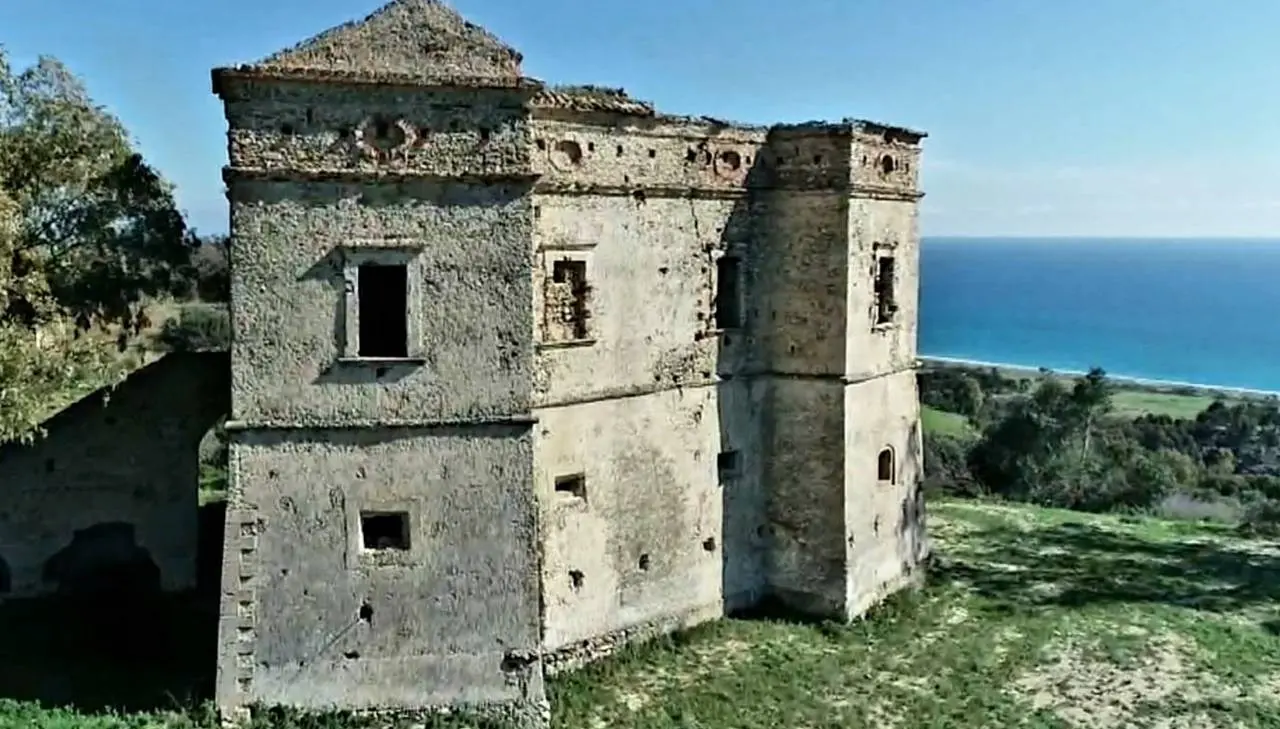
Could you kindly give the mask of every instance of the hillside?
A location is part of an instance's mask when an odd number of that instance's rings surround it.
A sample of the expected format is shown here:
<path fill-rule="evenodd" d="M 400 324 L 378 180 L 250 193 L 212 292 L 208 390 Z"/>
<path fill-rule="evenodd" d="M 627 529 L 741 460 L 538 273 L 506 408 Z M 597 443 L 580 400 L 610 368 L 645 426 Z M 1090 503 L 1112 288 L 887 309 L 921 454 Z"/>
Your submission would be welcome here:
<path fill-rule="evenodd" d="M 938 560 L 926 591 L 899 599 L 855 626 L 809 625 L 779 620 L 728 620 L 626 654 L 551 683 L 556 728 L 769 729 L 776 727 L 1168 727 L 1273 727 L 1280 724 L 1280 546 L 1238 537 L 1221 527 L 949 500 L 934 504 L 929 518 Z M 213 726 L 206 715 L 85 716 L 0 703 L 0 726 L 34 729 L 122 729 L 147 726 Z M 269 726 L 355 727 L 363 723 L 331 716 L 321 723 L 296 724 L 278 721 Z M 10 669 L 26 675 L 26 667 L 9 663 Z"/>

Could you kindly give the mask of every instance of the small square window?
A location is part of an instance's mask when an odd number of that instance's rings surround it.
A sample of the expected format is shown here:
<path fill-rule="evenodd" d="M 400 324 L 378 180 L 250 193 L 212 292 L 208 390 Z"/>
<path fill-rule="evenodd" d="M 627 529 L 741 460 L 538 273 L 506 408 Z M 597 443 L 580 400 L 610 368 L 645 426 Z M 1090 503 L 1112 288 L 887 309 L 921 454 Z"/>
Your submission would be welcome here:
<path fill-rule="evenodd" d="M 409 521 L 406 512 L 362 512 L 360 518 L 362 545 L 367 550 L 408 550 L 410 546 Z"/>
<path fill-rule="evenodd" d="M 741 460 L 739 451 L 734 450 L 720 452 L 717 456 L 717 467 L 720 480 L 723 481 L 731 479 L 739 473 Z"/>
<path fill-rule="evenodd" d="M 576 474 L 560 476 L 555 479 L 555 489 L 556 493 L 571 497 L 586 500 L 586 489 L 585 474 L 579 473 Z"/>

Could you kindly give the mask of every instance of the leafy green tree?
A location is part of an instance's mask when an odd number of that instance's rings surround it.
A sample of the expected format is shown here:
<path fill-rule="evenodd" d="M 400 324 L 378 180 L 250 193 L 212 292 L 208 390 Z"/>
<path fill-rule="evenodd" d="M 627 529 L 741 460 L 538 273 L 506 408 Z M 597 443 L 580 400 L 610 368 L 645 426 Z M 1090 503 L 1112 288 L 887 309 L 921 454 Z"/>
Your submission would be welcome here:
<path fill-rule="evenodd" d="M 71 387 L 107 379 L 120 358 L 102 345 L 100 334 L 111 332 L 122 347 L 142 326 L 141 304 L 149 297 L 169 293 L 175 270 L 188 263 L 190 235 L 168 185 L 133 149 L 121 122 L 91 100 L 80 80 L 55 59 L 44 57 L 27 69 L 15 70 L 0 46 L 0 441 L 31 437 L 52 403 Z"/>

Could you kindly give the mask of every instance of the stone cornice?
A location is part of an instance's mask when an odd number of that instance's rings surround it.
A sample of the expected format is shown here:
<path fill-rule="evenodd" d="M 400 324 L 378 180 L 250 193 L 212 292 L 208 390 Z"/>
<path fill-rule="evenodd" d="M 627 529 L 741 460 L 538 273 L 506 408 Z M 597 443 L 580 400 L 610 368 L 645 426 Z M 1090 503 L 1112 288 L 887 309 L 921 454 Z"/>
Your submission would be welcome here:
<path fill-rule="evenodd" d="M 228 184 L 237 181 L 312 182 L 430 182 L 483 185 L 515 182 L 532 184 L 534 193 L 551 195 L 574 196 L 680 198 L 707 199 L 734 199 L 746 197 L 753 193 L 775 191 L 846 194 L 853 198 L 912 202 L 923 198 L 924 192 L 864 185 L 836 186 L 806 185 L 797 184 L 732 186 L 633 185 L 586 184 L 549 180 L 534 172 L 526 170 L 464 175 L 441 175 L 419 172 L 340 169 L 322 170 L 303 170 L 226 167 L 222 170 L 223 181 Z"/>
<path fill-rule="evenodd" d="M 497 184 L 511 182 L 531 183 L 541 176 L 526 169 L 482 174 L 456 175 L 442 175 L 418 172 L 349 169 L 305 170 L 249 168 L 227 166 L 222 169 L 222 179 L 228 184 L 237 181 L 320 182 L 428 182 L 471 184 Z"/>
<path fill-rule="evenodd" d="M 249 81 L 292 81 L 316 83 L 349 84 L 410 87 L 428 90 L 465 89 L 502 89 L 527 91 L 531 96 L 545 88 L 545 84 L 538 80 L 526 77 L 492 77 L 425 75 L 390 72 L 373 72 L 241 65 L 243 66 L 213 68 L 211 73 L 212 91 L 221 98 L 224 94 L 226 82 L 238 80 Z"/>
<path fill-rule="evenodd" d="M 639 196 L 661 198 L 728 199 L 744 198 L 754 193 L 774 191 L 847 194 L 851 197 L 883 200 L 914 201 L 923 197 L 923 192 L 858 185 L 844 187 L 794 184 L 768 185 L 752 185 L 743 187 L 656 185 L 624 185 L 583 184 L 542 179 L 534 184 L 534 193 L 553 195 L 617 197 Z"/>

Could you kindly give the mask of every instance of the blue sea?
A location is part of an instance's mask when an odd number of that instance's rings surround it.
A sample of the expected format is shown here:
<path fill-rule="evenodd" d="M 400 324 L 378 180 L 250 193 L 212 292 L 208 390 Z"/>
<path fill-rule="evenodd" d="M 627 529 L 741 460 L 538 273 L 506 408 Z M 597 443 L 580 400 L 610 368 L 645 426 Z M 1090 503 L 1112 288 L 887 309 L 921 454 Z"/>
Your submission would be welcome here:
<path fill-rule="evenodd" d="M 919 349 L 921 355 L 1073 371 L 1099 366 L 1115 376 L 1280 392 L 1280 240 L 1210 239 L 923 238 L 921 257 L 921 315 Z"/>

